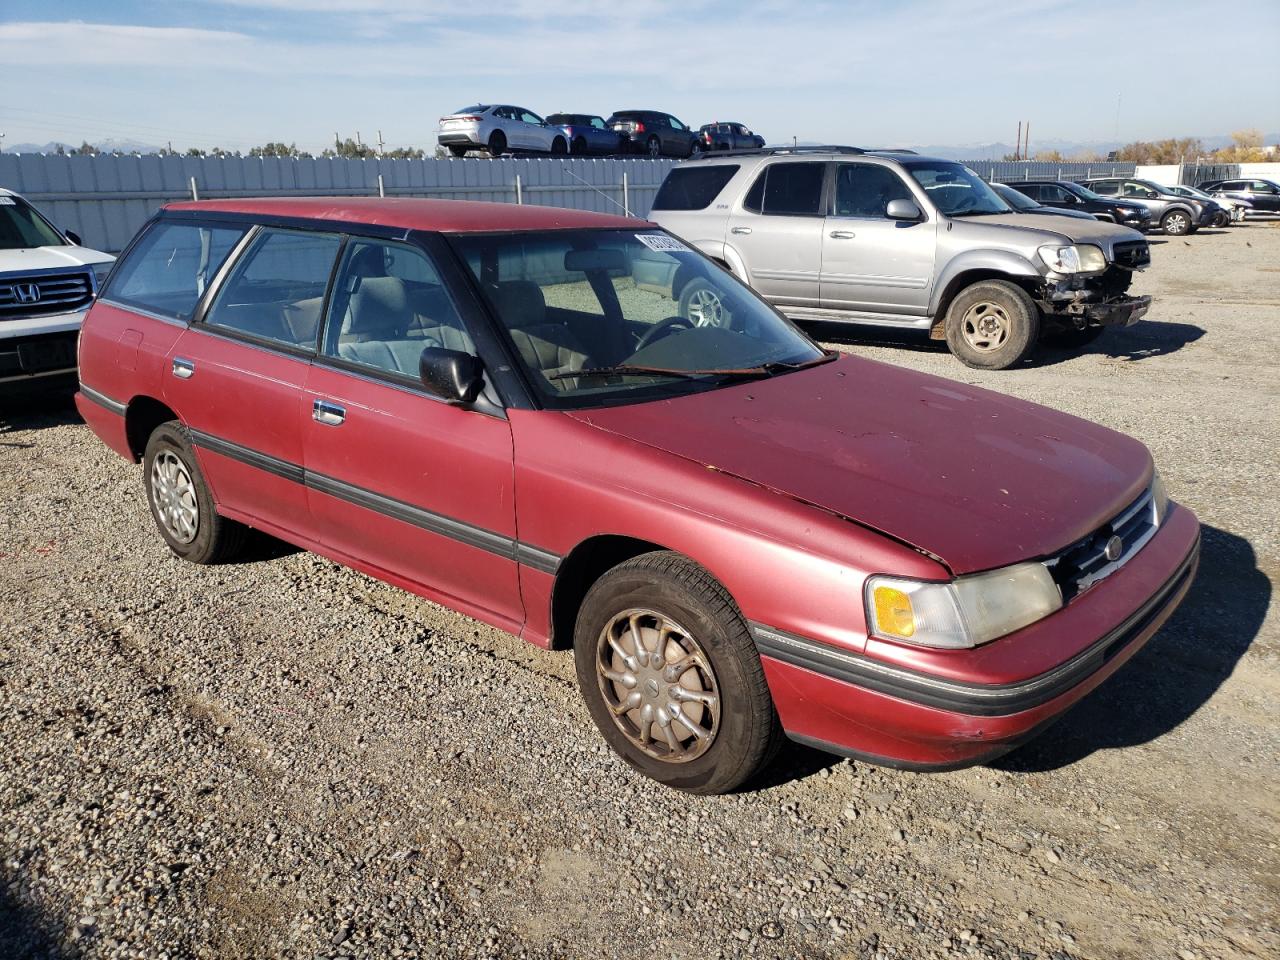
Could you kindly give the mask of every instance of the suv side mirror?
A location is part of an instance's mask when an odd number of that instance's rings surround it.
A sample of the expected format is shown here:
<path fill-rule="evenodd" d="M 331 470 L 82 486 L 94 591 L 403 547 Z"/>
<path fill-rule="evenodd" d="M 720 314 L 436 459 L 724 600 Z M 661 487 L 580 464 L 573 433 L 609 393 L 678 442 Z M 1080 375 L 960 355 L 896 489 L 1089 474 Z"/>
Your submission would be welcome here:
<path fill-rule="evenodd" d="M 419 364 L 420 377 L 427 390 L 451 403 L 468 404 L 475 400 L 483 386 L 483 364 L 479 357 L 465 352 L 436 347 L 427 347 L 422 351 Z"/>
<path fill-rule="evenodd" d="M 900 221 L 918 221 L 923 219 L 923 214 L 917 204 L 909 199 L 900 198 L 892 200 L 887 204 L 885 214 L 888 219 Z"/>
<path fill-rule="evenodd" d="M 81 237 L 76 232 L 69 230 L 65 230 L 64 233 L 65 237 L 74 245 L 79 246 L 83 245 Z"/>

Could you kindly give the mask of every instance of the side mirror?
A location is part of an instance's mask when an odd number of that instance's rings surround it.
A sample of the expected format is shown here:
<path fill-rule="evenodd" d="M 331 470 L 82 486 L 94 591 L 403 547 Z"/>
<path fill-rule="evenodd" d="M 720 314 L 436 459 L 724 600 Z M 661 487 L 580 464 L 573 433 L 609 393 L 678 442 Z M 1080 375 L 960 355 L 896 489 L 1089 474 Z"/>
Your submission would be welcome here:
<path fill-rule="evenodd" d="M 65 237 L 74 245 L 79 246 L 83 245 L 81 237 L 75 232 L 67 229 L 64 233 Z"/>
<path fill-rule="evenodd" d="M 889 201 L 886 208 L 886 217 L 891 220 L 906 221 L 918 221 L 923 219 L 923 214 L 917 204 L 913 200 L 900 198 Z"/>
<path fill-rule="evenodd" d="M 436 347 L 426 347 L 420 356 L 419 371 L 421 379 L 427 390 L 451 403 L 468 404 L 475 400 L 483 386 L 483 364 L 479 357 L 465 352 Z"/>

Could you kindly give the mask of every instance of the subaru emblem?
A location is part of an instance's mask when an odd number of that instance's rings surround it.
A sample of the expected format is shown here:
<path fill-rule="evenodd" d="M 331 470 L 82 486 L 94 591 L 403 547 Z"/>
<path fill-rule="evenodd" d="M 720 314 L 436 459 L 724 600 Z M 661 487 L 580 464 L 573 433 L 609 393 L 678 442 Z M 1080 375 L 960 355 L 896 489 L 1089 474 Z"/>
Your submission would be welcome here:
<path fill-rule="evenodd" d="M 1107 560 L 1113 562 L 1117 561 L 1121 556 L 1123 552 L 1124 546 L 1123 540 L 1118 536 L 1112 536 L 1106 544 L 1104 553 Z"/>
<path fill-rule="evenodd" d="M 18 302 L 24 304 L 31 304 L 40 301 L 40 289 L 38 285 L 34 283 L 19 283 L 12 286 L 15 295 Z"/>

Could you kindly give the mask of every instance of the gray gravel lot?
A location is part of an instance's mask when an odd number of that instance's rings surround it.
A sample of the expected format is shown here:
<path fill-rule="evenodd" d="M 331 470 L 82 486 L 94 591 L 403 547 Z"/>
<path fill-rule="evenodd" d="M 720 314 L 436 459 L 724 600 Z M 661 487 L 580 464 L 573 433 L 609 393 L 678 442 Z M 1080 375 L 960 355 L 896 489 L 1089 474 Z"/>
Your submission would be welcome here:
<path fill-rule="evenodd" d="M 632 773 L 606 752 L 577 696 L 569 655 L 546 652 L 326 561 L 263 540 L 245 563 L 200 569 L 171 558 L 150 524 L 138 469 L 109 453 L 58 396 L 10 400 L 0 412 L 0 959 L 38 957 L 944 957 L 1258 958 L 1280 954 L 1280 788 L 1277 721 L 1280 624 L 1271 598 L 1280 574 L 1280 470 L 1280 223 L 1256 223 L 1160 244 L 1138 290 L 1157 296 L 1150 318 L 1132 330 L 1112 331 L 1081 356 L 1050 352 L 1031 368 L 983 375 L 922 344 L 837 343 L 841 349 L 994 388 L 1099 421 L 1137 436 L 1152 448 L 1173 496 L 1196 509 L 1204 524 L 1203 569 L 1188 601 L 1138 658 L 1038 741 L 992 766 L 938 775 L 898 773 L 791 747 L 765 781 L 734 797 L 696 798 L 664 790 Z"/>

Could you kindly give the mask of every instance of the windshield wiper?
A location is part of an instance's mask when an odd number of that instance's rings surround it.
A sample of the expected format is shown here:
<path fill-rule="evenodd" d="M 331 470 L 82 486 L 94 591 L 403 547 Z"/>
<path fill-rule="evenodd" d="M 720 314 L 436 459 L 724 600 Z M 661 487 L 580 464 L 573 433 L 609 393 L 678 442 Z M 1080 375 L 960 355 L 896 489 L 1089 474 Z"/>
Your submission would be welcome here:
<path fill-rule="evenodd" d="M 571 378 L 616 375 L 652 375 L 679 378 L 694 378 L 702 376 L 721 376 L 737 379 L 747 379 L 772 376 L 778 373 L 807 368 L 834 360 L 839 354 L 834 351 L 826 351 L 820 356 L 811 360 L 795 362 L 771 361 L 757 366 L 742 368 L 724 368 L 682 369 L 630 364 L 621 364 L 613 366 L 584 368 L 576 371 L 565 371 L 549 375 L 547 379 L 554 380 Z"/>

